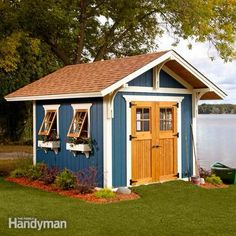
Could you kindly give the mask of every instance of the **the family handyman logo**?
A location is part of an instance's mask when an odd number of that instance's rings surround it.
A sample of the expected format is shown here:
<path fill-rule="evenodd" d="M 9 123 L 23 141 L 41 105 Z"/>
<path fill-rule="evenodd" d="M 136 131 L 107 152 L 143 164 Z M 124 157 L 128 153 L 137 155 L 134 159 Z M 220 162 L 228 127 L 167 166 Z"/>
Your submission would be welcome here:
<path fill-rule="evenodd" d="M 8 221 L 8 227 L 11 229 L 34 229 L 39 231 L 43 229 L 66 229 L 67 227 L 67 222 L 64 220 L 38 220 L 37 218 L 29 217 L 16 217 L 14 218 L 9 218 Z"/>

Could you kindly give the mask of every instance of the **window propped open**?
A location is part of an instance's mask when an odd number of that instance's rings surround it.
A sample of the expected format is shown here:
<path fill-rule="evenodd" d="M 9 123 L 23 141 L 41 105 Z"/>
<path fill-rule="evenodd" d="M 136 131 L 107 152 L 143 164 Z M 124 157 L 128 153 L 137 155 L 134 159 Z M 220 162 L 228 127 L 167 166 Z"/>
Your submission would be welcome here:
<path fill-rule="evenodd" d="M 57 131 L 57 127 L 56 116 L 57 113 L 56 110 L 46 110 L 46 112 L 42 123 L 40 129 L 38 133 L 39 135 L 43 135 L 48 136 L 53 130 Z"/>
<path fill-rule="evenodd" d="M 75 114 L 72 120 L 67 136 L 70 137 L 78 138 L 79 137 L 87 138 L 88 136 L 88 110 L 86 109 L 77 109 L 79 110 L 75 110 Z"/>

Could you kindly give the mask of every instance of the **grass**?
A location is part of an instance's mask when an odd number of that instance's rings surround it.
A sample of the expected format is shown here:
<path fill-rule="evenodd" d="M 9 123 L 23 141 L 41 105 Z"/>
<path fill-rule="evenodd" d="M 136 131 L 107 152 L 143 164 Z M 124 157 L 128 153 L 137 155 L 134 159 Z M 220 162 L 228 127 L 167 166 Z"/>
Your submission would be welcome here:
<path fill-rule="evenodd" d="M 226 189 L 203 189 L 181 181 L 171 182 L 146 186 L 136 187 L 134 190 L 142 196 L 140 199 L 109 204 L 99 204 L 87 203 L 80 200 L 68 198 L 28 187 L 23 187 L 13 183 L 6 182 L 0 178 L 0 235 L 8 236 L 21 235 L 28 236 L 43 235 L 76 235 L 80 236 L 99 235 L 103 236 L 110 235 L 116 236 L 117 235 L 127 236 L 138 235 L 197 235 L 234 235 L 236 227 L 236 190 L 236 186 L 231 186 Z M 67 221 L 68 228 L 59 230 L 47 229 L 40 231 L 29 229 L 8 229 L 8 217 L 36 217 L 41 220 L 54 220 L 59 219 Z"/>
<path fill-rule="evenodd" d="M 33 148 L 32 146 L 24 145 L 0 145 L 0 153 L 8 153 L 15 152 L 24 153 L 28 153 L 32 154 L 33 152 Z"/>
<path fill-rule="evenodd" d="M 0 176 L 5 176 L 10 174 L 10 172 L 17 168 L 22 168 L 31 165 L 33 161 L 32 162 L 32 158 L 26 157 L 21 157 L 23 158 L 9 159 L 0 159 Z"/>

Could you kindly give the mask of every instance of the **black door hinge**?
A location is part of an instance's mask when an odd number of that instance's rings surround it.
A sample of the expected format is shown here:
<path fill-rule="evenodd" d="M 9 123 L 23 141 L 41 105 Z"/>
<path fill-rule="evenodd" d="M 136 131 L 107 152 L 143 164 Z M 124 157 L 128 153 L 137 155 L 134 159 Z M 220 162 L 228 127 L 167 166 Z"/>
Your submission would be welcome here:
<path fill-rule="evenodd" d="M 131 179 L 130 180 L 130 185 L 133 185 L 131 184 L 138 182 Z"/>
<path fill-rule="evenodd" d="M 137 138 L 137 136 L 135 136 L 129 135 L 129 140 L 132 141 L 132 139 Z"/>
<path fill-rule="evenodd" d="M 131 108 L 134 106 L 136 106 L 136 104 L 132 102 L 130 102 L 129 105 L 130 109 Z"/>
<path fill-rule="evenodd" d="M 179 132 L 178 132 L 172 136 L 177 136 L 175 137 L 179 138 Z"/>
<path fill-rule="evenodd" d="M 175 177 L 179 178 L 179 174 L 178 172 L 175 176 Z"/>
<path fill-rule="evenodd" d="M 177 106 L 175 107 L 179 108 L 179 103 L 177 103 L 172 106 Z"/>

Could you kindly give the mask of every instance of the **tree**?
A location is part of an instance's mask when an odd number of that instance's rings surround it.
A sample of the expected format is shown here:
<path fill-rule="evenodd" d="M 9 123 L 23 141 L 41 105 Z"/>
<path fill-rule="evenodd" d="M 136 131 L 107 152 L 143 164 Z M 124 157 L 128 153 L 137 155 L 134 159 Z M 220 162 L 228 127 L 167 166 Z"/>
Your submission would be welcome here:
<path fill-rule="evenodd" d="M 4 39 L 16 31 L 25 32 L 27 36 L 38 39 L 49 46 L 53 53 L 65 64 L 81 63 L 87 61 L 104 59 L 116 56 L 131 55 L 154 50 L 157 46 L 155 42 L 156 37 L 161 37 L 164 29 L 172 32 L 175 36 L 177 44 L 181 38 L 187 39 L 191 38 L 201 42 L 208 41 L 214 45 L 223 59 L 228 60 L 235 57 L 235 51 L 234 47 L 236 31 L 236 0 L 196 0 L 192 1 L 186 0 L 128 0 L 56 0 L 23 0 L 19 1 L 15 0 L 9 1 L 3 1 L 0 11 L 3 15 L 2 19 L 3 23 L 2 26 L 4 33 L 2 35 Z"/>
<path fill-rule="evenodd" d="M 64 65 L 80 63 L 149 52 L 157 49 L 156 39 L 162 36 L 164 30 L 171 31 L 177 43 L 182 38 L 203 42 L 208 41 L 218 50 L 220 56 L 226 61 L 235 58 L 235 51 L 234 47 L 236 34 L 236 0 L 148 0 L 46 0 L 0 0 L 0 99 L 8 93 L 51 72 Z"/>

